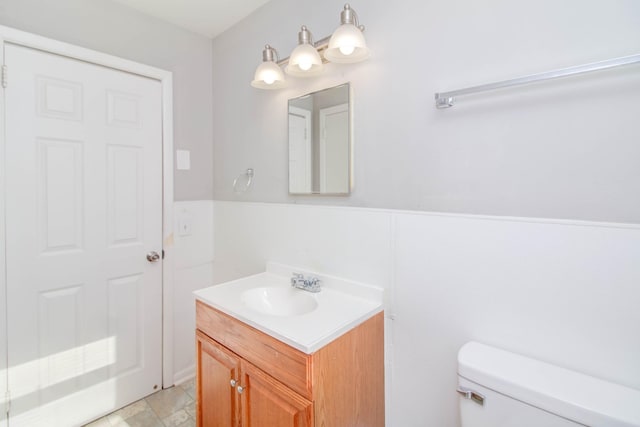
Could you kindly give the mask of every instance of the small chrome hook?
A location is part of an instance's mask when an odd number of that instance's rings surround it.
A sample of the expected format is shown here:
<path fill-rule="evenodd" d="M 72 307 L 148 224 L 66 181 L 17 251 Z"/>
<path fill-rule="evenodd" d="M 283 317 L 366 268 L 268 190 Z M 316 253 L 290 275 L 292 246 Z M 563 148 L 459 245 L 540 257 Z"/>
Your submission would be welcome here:
<path fill-rule="evenodd" d="M 240 175 L 236 178 L 234 180 L 233 185 L 233 189 L 235 193 L 243 193 L 247 191 L 250 187 L 251 186 L 254 175 L 254 171 L 252 168 L 248 168 L 245 173 Z M 238 189 L 238 183 L 242 177 L 247 178 L 247 181 L 243 188 Z"/>

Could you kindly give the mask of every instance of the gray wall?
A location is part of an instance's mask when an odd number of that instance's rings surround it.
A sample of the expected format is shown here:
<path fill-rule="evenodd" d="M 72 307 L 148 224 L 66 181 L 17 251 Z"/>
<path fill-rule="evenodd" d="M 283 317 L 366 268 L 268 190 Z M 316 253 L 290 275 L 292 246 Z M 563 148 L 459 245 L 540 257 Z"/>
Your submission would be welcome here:
<path fill-rule="evenodd" d="M 212 63 L 211 40 L 142 14 L 121 4 L 105 0 L 0 0 L 0 24 L 118 56 L 171 71 L 174 78 L 174 148 L 191 150 L 191 171 L 175 171 L 175 199 L 182 200 L 211 199 L 213 182 L 212 165 L 212 129 L 211 125 L 212 109 Z"/>
<path fill-rule="evenodd" d="M 516 216 L 561 218 L 640 223 L 640 102 L 640 67 L 636 67 L 461 99 L 455 108 L 443 111 L 433 108 L 433 93 L 631 54 L 640 53 L 640 3 L 634 0 L 500 1 L 475 2 L 468 0 L 437 1 L 405 0 L 397 2 L 356 0 L 353 4 L 366 28 L 366 38 L 373 53 L 370 61 L 350 66 L 330 64 L 326 75 L 308 80 L 298 79 L 285 91 L 261 91 L 248 86 L 265 43 L 275 46 L 284 58 L 295 46 L 299 25 L 306 24 L 318 39 L 329 34 L 337 24 L 344 1 L 274 0 L 213 41 L 214 139 L 214 199 L 223 200 L 326 204 Z M 287 195 L 287 99 L 347 81 L 353 83 L 355 106 L 355 189 L 349 198 L 297 197 Z M 246 194 L 233 194 L 232 180 L 249 166 L 255 169 L 254 186 Z"/>

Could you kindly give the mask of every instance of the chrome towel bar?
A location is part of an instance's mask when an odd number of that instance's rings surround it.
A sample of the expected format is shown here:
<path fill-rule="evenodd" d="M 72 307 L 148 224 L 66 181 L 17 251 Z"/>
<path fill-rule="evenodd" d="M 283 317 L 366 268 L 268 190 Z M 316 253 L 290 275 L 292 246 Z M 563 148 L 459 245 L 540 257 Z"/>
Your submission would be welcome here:
<path fill-rule="evenodd" d="M 435 93 L 435 104 L 436 108 L 441 109 L 452 107 L 455 102 L 455 98 L 461 96 L 515 86 L 529 84 L 543 81 L 610 69 L 617 67 L 640 63 L 640 54 L 611 59 L 603 61 L 560 69 L 552 71 L 544 72 L 498 82 L 475 86 L 457 90 Z"/>

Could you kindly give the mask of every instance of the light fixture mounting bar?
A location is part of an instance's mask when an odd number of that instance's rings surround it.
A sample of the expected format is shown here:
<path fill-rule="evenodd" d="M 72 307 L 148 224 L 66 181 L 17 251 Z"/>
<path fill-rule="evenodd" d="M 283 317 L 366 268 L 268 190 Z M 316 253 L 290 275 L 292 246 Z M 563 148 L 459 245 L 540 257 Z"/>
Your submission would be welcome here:
<path fill-rule="evenodd" d="M 605 70 L 622 66 L 640 63 L 640 54 L 622 57 L 571 67 L 545 72 L 539 73 L 517 78 L 446 92 L 435 93 L 435 104 L 436 108 L 441 109 L 452 107 L 456 97 L 466 95 L 510 87 L 523 85 L 588 73 L 592 72 Z"/>

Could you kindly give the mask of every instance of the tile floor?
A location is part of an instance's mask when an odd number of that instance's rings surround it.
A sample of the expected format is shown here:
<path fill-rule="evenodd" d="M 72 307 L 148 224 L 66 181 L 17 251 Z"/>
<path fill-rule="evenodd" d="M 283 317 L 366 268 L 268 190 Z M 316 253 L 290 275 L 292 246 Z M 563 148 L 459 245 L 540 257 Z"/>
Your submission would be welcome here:
<path fill-rule="evenodd" d="M 182 384 L 157 392 L 128 406 L 103 417 L 85 426 L 86 427 L 195 427 L 195 384 L 193 379 Z"/>

